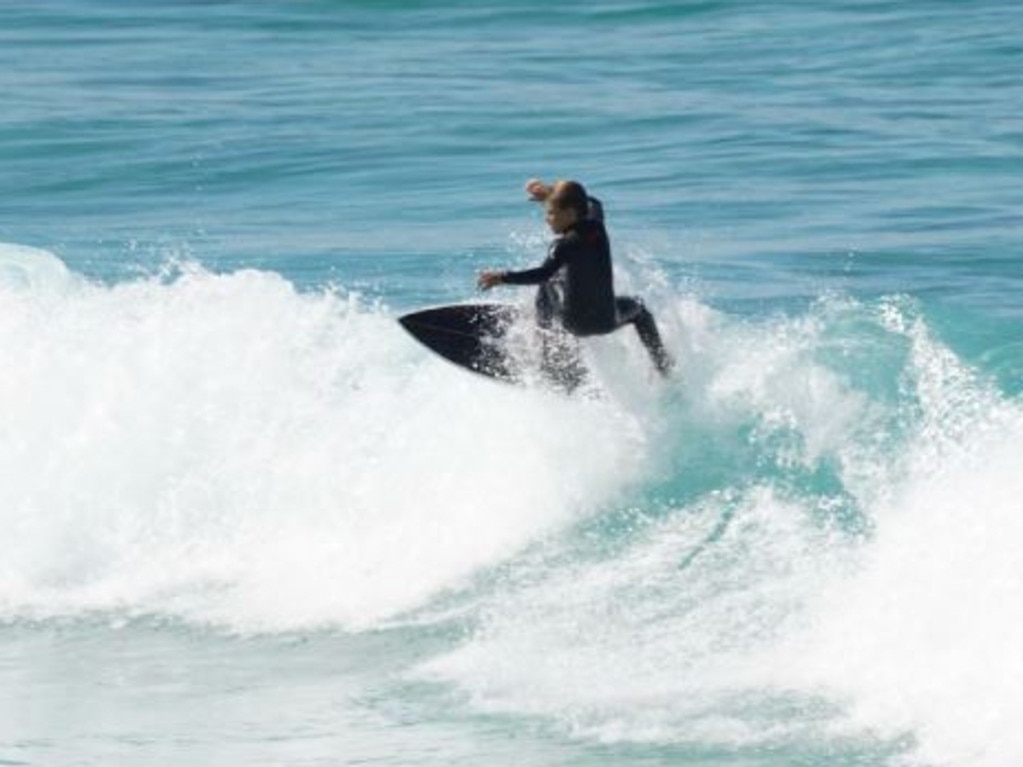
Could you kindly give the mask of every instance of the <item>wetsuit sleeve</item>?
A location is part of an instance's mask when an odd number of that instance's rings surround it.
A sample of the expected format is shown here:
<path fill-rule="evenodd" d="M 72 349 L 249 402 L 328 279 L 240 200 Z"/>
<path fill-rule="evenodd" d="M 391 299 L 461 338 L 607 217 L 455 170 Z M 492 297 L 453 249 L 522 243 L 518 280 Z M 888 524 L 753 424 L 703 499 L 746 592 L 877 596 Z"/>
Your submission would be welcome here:
<path fill-rule="evenodd" d="M 566 262 L 569 252 L 564 241 L 558 243 L 553 247 L 549 256 L 540 266 L 531 269 L 505 272 L 501 279 L 504 284 L 519 285 L 531 285 L 540 284 L 551 278 Z"/>

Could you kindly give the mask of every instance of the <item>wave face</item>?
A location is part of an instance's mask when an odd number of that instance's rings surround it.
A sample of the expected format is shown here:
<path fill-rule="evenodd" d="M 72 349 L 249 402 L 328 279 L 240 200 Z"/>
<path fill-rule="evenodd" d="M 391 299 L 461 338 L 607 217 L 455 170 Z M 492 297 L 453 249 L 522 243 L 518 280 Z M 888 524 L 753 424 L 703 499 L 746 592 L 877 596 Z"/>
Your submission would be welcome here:
<path fill-rule="evenodd" d="M 0 254 L 0 339 L 8 372 L 0 384 L 0 522 L 10 543 L 0 566 L 0 616 L 9 625 L 51 620 L 171 620 L 203 630 L 258 636 L 326 630 L 352 635 L 397 630 L 428 638 L 437 624 L 469 622 L 468 635 L 414 663 L 410 678 L 459 689 L 476 712 L 538 718 L 585 742 L 824 757 L 839 742 L 868 760 L 908 753 L 928 764 L 1005 765 L 1023 751 L 1013 725 L 1023 697 L 1018 655 L 1023 636 L 1019 463 L 1023 410 L 939 341 L 913 299 L 894 295 L 869 302 L 825 295 L 803 313 L 754 320 L 729 317 L 688 296 L 657 308 L 684 364 L 684 374 L 670 384 L 650 383 L 637 345 L 625 336 L 601 339 L 586 350 L 596 380 L 593 395 L 575 398 L 484 382 L 426 354 L 403 334 L 389 308 L 340 289 L 302 293 L 276 273 L 248 269 L 222 275 L 181 264 L 153 277 L 106 286 L 75 276 L 51 253 L 5 245 Z"/>
<path fill-rule="evenodd" d="M 824 299 L 810 315 L 760 326 L 718 325 L 690 351 L 698 370 L 675 451 L 678 462 L 731 473 L 721 488 L 680 502 L 667 497 L 657 517 L 632 526 L 604 524 L 615 540 L 596 547 L 584 536 L 521 568 L 521 579 L 493 598 L 475 641 L 423 666 L 427 678 L 456 679 L 483 711 L 520 712 L 556 720 L 574 735 L 603 743 L 673 744 L 689 753 L 774 754 L 826 761 L 836 746 L 871 764 L 908 754 L 914 763 L 1006 765 L 1023 752 L 1012 722 L 1023 700 L 1023 675 L 1017 672 L 1023 617 L 1017 596 L 1023 586 L 1023 566 L 1016 552 L 1023 532 L 1018 447 L 1023 437 L 1023 408 L 1005 399 L 936 340 L 910 302 L 897 297 L 873 304 Z"/>

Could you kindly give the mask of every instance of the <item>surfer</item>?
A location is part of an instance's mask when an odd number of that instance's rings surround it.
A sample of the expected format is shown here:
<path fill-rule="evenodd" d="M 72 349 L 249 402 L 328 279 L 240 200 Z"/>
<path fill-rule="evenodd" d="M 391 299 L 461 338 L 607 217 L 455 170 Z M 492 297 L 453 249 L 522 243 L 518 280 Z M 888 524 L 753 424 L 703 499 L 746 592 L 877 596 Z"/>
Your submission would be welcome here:
<path fill-rule="evenodd" d="M 589 196 L 582 184 L 575 181 L 558 181 L 549 186 L 532 178 L 525 187 L 530 199 L 544 203 L 546 222 L 556 236 L 543 263 L 539 267 L 518 271 L 484 270 L 478 276 L 477 285 L 485 291 L 501 284 L 539 286 L 536 301 L 537 324 L 543 331 L 544 369 L 572 388 L 581 381 L 581 370 L 574 338 L 565 338 L 564 330 L 573 337 L 608 334 L 627 324 L 634 326 L 656 369 L 667 376 L 674 364 L 664 346 L 653 316 L 637 297 L 615 295 L 609 239 L 603 223 L 603 211 L 599 201 Z"/>

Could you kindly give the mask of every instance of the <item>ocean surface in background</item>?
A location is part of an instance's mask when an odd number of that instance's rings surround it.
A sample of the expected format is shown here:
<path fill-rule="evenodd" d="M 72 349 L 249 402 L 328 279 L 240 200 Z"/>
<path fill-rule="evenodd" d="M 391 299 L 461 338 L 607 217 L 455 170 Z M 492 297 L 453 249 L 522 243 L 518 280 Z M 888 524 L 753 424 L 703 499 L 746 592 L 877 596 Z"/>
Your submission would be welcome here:
<path fill-rule="evenodd" d="M 274 0 L 158 3 L 55 0 L 3 4 L 0 31 L 0 765 L 128 767 L 257 765 L 839 767 L 1020 767 L 1023 757 L 1023 16 L 1018 3 L 926 0 L 745 3 L 720 0 L 560 2 Z M 413 343 L 394 319 L 415 306 L 474 300 L 477 269 L 538 263 L 549 235 L 521 189 L 529 176 L 580 178 L 606 205 L 620 290 L 644 296 L 680 364 L 672 380 L 657 380 L 631 330 L 586 342 L 591 388 L 575 397 L 490 382 L 452 367 Z M 530 290 L 499 289 L 497 298 L 528 305 Z"/>

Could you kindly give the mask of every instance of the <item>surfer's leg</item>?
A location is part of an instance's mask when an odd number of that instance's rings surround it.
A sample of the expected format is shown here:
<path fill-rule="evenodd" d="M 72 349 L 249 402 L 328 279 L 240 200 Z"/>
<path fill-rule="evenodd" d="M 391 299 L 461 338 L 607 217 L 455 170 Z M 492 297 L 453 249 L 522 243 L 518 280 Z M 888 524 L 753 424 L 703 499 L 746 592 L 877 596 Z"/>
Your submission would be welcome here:
<path fill-rule="evenodd" d="M 536 320 L 539 327 L 546 329 L 551 328 L 560 314 L 561 306 L 558 293 L 554 285 L 549 281 L 540 285 L 537 291 L 535 302 Z"/>
<path fill-rule="evenodd" d="M 541 361 L 541 373 L 550 385 L 570 393 L 585 381 L 586 369 L 581 360 L 578 340 L 556 324 L 540 329 Z"/>
<path fill-rule="evenodd" d="M 570 393 L 586 379 L 586 370 L 581 360 L 578 340 L 565 329 L 560 320 L 561 301 L 556 287 L 549 282 L 541 285 L 537 293 L 535 306 L 541 357 L 540 363 L 542 376 L 552 386 Z"/>
<path fill-rule="evenodd" d="M 665 348 L 654 319 L 652 315 L 639 298 L 621 296 L 616 298 L 616 307 L 619 327 L 626 324 L 632 324 L 635 328 L 655 367 L 663 375 L 667 375 L 674 366 L 674 362 Z"/>

